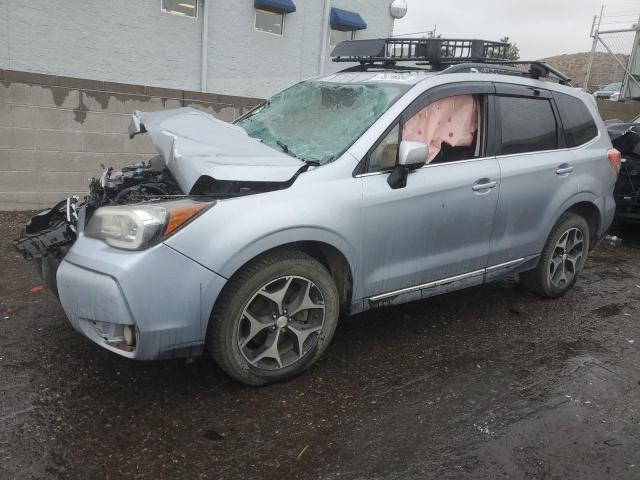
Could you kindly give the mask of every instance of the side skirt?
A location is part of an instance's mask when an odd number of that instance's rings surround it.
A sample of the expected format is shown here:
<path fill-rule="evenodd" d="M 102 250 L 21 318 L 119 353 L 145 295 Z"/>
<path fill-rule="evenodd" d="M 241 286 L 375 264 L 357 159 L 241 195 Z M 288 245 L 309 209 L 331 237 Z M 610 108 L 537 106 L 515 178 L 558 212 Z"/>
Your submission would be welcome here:
<path fill-rule="evenodd" d="M 354 302 L 351 313 L 353 314 L 372 309 L 401 304 L 424 299 L 434 296 L 494 281 L 516 273 L 534 269 L 539 261 L 539 255 L 533 255 L 483 269 L 415 286 L 376 295 L 359 302 Z"/>

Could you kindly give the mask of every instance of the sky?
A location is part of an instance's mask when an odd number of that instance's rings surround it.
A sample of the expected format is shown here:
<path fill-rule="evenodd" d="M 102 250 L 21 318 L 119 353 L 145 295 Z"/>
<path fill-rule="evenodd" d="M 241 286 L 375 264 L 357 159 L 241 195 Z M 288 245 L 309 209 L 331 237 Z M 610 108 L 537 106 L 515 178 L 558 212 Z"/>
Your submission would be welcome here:
<path fill-rule="evenodd" d="M 522 59 L 539 59 L 561 54 L 590 51 L 592 43 L 590 32 L 594 16 L 600 14 L 603 0 L 539 0 L 533 1 L 511 0 L 407 0 L 408 12 L 404 18 L 395 22 L 394 35 L 425 31 L 437 26 L 437 32 L 444 38 L 470 38 L 494 40 L 507 36 L 519 46 Z M 618 0 L 606 2 L 601 30 L 628 27 L 637 22 L 640 15 L 640 0 Z"/>

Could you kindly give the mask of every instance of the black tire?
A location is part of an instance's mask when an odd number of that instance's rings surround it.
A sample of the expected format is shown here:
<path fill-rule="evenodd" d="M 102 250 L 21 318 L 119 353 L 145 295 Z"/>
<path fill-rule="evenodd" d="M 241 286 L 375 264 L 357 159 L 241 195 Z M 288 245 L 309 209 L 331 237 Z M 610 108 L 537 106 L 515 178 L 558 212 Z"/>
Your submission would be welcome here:
<path fill-rule="evenodd" d="M 339 296 L 333 277 L 322 264 L 302 251 L 294 250 L 282 250 L 259 257 L 239 270 L 229 281 L 221 293 L 212 312 L 208 327 L 206 345 L 209 352 L 224 371 L 233 378 L 248 385 L 261 385 L 282 381 L 299 375 L 317 361 L 329 344 L 335 331 L 339 315 Z M 241 350 L 239 342 L 241 323 L 245 310 L 260 289 L 282 277 L 303 277 L 313 283 L 322 296 L 324 303 L 324 319 L 320 330 L 312 339 L 316 343 L 303 353 L 295 363 L 271 371 L 259 368 L 250 363 Z"/>
<path fill-rule="evenodd" d="M 575 284 L 579 275 L 582 270 L 587 259 L 590 245 L 590 230 L 587 221 L 582 217 L 574 213 L 566 212 L 560 218 L 553 228 L 543 250 L 537 267 L 533 270 L 520 274 L 520 280 L 524 287 L 538 295 L 547 298 L 557 298 L 566 294 Z M 551 270 L 551 261 L 558 252 L 556 248 L 563 235 L 573 229 L 580 231 L 582 235 L 582 255 L 576 264 L 575 272 L 570 279 L 561 285 L 553 285 Z"/>

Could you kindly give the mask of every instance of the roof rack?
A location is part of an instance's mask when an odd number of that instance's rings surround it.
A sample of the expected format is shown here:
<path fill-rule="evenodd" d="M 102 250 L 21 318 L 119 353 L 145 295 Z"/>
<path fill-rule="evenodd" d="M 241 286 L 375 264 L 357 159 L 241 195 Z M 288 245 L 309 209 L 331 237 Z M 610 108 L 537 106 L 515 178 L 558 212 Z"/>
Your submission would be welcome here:
<path fill-rule="evenodd" d="M 509 44 L 501 42 L 493 42 L 481 40 L 429 38 L 388 38 L 388 39 L 354 40 L 342 42 L 335 47 L 331 55 L 334 62 L 362 62 L 367 63 L 376 62 L 415 61 L 437 64 L 457 63 L 462 60 L 479 62 L 492 59 L 497 60 L 505 60 Z"/>
<path fill-rule="evenodd" d="M 541 61 L 514 61 L 507 58 L 509 43 L 481 40 L 429 38 L 389 38 L 387 39 L 355 40 L 340 42 L 331 53 L 334 62 L 344 62 L 359 63 L 360 67 L 351 67 L 346 71 L 362 71 L 371 68 L 382 68 L 387 69 L 408 68 L 396 66 L 397 62 L 415 62 L 414 70 L 423 65 L 430 66 L 432 71 L 442 71 L 442 73 L 451 73 L 469 71 L 497 72 L 521 75 L 536 79 L 543 77 L 553 78 L 562 84 L 568 85 L 571 79 Z M 518 65 L 530 65 L 528 72 L 518 67 Z"/>
<path fill-rule="evenodd" d="M 449 66 L 441 72 L 442 74 L 457 73 L 468 71 L 476 71 L 484 73 L 494 72 L 512 74 L 529 77 L 537 80 L 542 77 L 554 79 L 561 85 L 571 86 L 571 79 L 549 65 L 541 61 L 524 61 L 502 60 L 500 61 L 489 61 L 482 63 L 462 63 Z M 516 67 L 519 65 L 524 66 L 529 65 L 529 70 L 524 70 Z"/>

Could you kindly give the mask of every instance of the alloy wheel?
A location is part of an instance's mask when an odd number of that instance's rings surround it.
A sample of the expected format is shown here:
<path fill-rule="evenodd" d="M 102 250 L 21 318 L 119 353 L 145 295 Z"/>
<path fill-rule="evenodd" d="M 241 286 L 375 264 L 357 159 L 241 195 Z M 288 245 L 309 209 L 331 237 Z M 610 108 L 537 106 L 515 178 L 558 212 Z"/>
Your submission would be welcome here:
<path fill-rule="evenodd" d="M 548 274 L 550 283 L 555 287 L 559 288 L 563 288 L 572 281 L 578 272 L 580 263 L 584 254 L 584 239 L 582 231 L 577 228 L 570 228 L 561 236 L 556 245 L 549 264 Z"/>
<path fill-rule="evenodd" d="M 266 370 L 276 370 L 288 367 L 302 359 L 316 344 L 324 323 L 325 315 L 324 299 L 320 290 L 311 280 L 300 276 L 285 276 L 269 282 L 258 290 L 247 303 L 239 320 L 237 342 L 243 356 L 252 366 Z"/>

